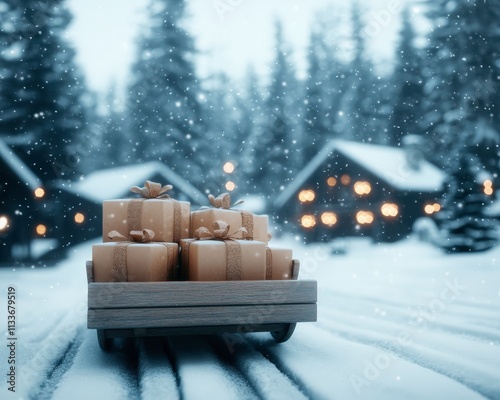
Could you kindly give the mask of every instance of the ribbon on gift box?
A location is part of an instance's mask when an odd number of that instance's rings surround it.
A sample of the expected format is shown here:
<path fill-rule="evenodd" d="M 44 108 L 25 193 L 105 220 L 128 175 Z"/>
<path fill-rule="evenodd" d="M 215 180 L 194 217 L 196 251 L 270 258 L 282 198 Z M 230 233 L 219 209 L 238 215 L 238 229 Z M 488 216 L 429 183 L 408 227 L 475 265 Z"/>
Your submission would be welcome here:
<path fill-rule="evenodd" d="M 130 231 L 128 238 L 115 230 L 108 233 L 109 238 L 116 243 L 113 253 L 113 261 L 112 274 L 114 282 L 128 282 L 127 259 L 127 246 L 134 243 L 136 244 L 143 243 L 152 243 L 155 234 L 153 230 L 147 229 L 140 230 Z M 169 266 L 174 256 L 174 246 L 171 246 L 171 243 L 157 243 L 162 244 L 167 248 L 167 264 Z"/>
<path fill-rule="evenodd" d="M 229 193 L 223 193 L 216 197 L 210 194 L 209 193 L 208 197 L 210 204 L 215 208 L 229 210 L 238 205 L 244 202 L 243 200 L 238 200 L 231 206 L 231 198 Z M 253 222 L 253 215 L 251 212 L 242 210 L 232 210 L 240 213 L 242 220 L 242 226 L 246 230 L 241 232 L 244 234 L 242 236 L 244 240 L 253 240 L 254 229 Z"/>
<path fill-rule="evenodd" d="M 141 195 L 141 198 L 137 199 L 131 199 L 128 204 L 127 213 L 127 227 L 129 232 L 134 231 L 138 231 L 141 227 L 142 212 L 143 202 L 149 199 L 167 199 L 173 202 L 174 217 L 173 220 L 174 224 L 173 231 L 173 242 L 178 243 L 181 237 L 181 206 L 179 201 L 172 199 L 167 192 L 173 189 L 173 185 L 167 185 L 163 186 L 159 183 L 154 182 L 147 180 L 144 187 L 133 186 L 130 191 Z"/>

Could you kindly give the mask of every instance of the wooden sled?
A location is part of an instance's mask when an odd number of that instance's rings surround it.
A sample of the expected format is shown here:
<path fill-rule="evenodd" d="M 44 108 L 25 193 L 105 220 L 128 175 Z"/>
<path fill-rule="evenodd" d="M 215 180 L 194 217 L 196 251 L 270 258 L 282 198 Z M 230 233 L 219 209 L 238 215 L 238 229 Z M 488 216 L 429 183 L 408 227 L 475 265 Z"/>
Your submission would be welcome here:
<path fill-rule="evenodd" d="M 297 322 L 313 322 L 317 320 L 317 282 L 312 280 L 297 280 L 299 269 L 299 261 L 293 260 L 293 280 L 281 280 L 204 282 L 186 281 L 152 282 L 117 282 L 111 283 L 93 282 L 93 265 L 91 261 L 87 261 L 88 295 L 88 328 L 97 330 L 98 343 L 102 350 L 111 350 L 112 338 L 204 334 L 270 332 L 276 342 L 281 343 L 289 339 L 293 333 Z"/>

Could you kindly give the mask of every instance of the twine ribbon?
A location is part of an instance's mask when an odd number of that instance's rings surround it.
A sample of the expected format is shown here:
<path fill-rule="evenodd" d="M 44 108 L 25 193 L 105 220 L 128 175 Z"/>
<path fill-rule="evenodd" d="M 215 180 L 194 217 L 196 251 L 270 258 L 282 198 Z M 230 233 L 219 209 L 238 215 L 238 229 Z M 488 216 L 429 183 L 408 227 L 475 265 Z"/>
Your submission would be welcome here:
<path fill-rule="evenodd" d="M 113 241 L 117 243 L 113 251 L 113 261 L 112 274 L 113 282 L 128 282 L 127 255 L 127 247 L 131 244 L 148 243 L 152 243 L 155 235 L 154 231 L 149 229 L 131 231 L 128 238 L 115 230 L 109 232 L 108 237 Z M 174 245 L 171 243 L 158 243 L 167 247 L 167 265 L 170 265 L 174 255 Z"/>
<path fill-rule="evenodd" d="M 173 229 L 173 242 L 178 243 L 181 237 L 181 205 L 179 201 L 172 199 L 167 192 L 173 189 L 173 185 L 165 185 L 147 180 L 144 187 L 133 186 L 130 191 L 141 195 L 141 198 L 129 200 L 127 208 L 127 229 L 129 232 L 133 231 L 137 231 L 141 229 L 142 219 L 143 202 L 149 199 L 169 199 L 173 204 L 173 220 L 174 224 Z"/>
<path fill-rule="evenodd" d="M 183 265 L 184 266 L 186 274 L 189 268 L 189 250 L 190 244 L 197 240 L 213 240 L 224 241 L 226 248 L 226 280 L 241 280 L 241 245 L 235 240 L 238 233 L 246 233 L 246 228 L 242 227 L 229 234 L 230 226 L 226 221 L 218 220 L 212 223 L 213 233 L 207 227 L 201 227 L 195 230 L 193 239 L 185 241 L 186 249 Z"/>

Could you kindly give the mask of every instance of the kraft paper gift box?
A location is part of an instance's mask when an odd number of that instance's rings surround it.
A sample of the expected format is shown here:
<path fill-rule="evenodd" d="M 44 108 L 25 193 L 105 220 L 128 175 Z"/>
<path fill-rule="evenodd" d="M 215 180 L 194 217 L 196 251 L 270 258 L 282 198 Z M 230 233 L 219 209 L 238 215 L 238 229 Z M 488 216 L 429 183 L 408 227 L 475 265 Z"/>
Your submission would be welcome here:
<path fill-rule="evenodd" d="M 191 212 L 191 230 L 190 228 L 191 238 L 196 230 L 201 227 L 208 227 L 213 232 L 210 228 L 215 221 L 222 220 L 226 222 L 234 229 L 244 227 L 247 231 L 246 233 L 240 232 L 234 237 L 237 239 L 245 239 L 254 240 L 267 243 L 269 239 L 268 234 L 268 215 L 256 215 L 247 211 L 235 210 L 230 209 L 230 198 L 229 194 L 225 193 L 215 198 L 211 194 L 208 199 L 214 208 L 203 208 L 199 210 Z"/>
<path fill-rule="evenodd" d="M 135 187 L 130 190 L 141 194 L 143 198 L 135 199 L 107 200 L 103 202 L 103 237 L 105 242 L 111 241 L 107 236 L 109 231 L 128 232 L 148 228 L 155 232 L 155 241 L 160 242 L 174 242 L 178 243 L 180 239 L 189 237 L 190 217 L 190 203 L 167 198 L 166 192 L 173 187 L 169 185 L 163 187 L 159 184 L 147 181 L 144 188 Z"/>
<path fill-rule="evenodd" d="M 238 240 L 206 240 L 184 239 L 181 242 L 181 274 L 183 279 L 194 281 L 215 281 L 238 280 L 264 280 L 266 276 L 266 244 L 258 241 Z"/>
<path fill-rule="evenodd" d="M 94 282 L 151 282 L 173 280 L 178 260 L 178 244 L 174 243 L 160 243 L 156 242 L 144 243 L 138 243 L 126 241 L 96 244 L 92 246 L 92 254 Z"/>

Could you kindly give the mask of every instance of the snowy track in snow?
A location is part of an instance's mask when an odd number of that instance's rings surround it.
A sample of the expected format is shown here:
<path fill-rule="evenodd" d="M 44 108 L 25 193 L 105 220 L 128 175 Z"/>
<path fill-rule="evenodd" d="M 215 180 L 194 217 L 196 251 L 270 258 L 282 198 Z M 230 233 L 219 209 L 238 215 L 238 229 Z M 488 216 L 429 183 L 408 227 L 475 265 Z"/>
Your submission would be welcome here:
<path fill-rule="evenodd" d="M 0 398 L 25 399 L 184 399 L 386 399 L 443 399 L 479 399 L 500 397 L 500 341 L 499 272 L 490 266 L 491 259 L 498 259 L 499 252 L 464 259 L 443 257 L 422 245 L 411 253 L 413 244 L 404 243 L 387 249 L 367 248 L 364 255 L 333 256 L 308 278 L 318 279 L 319 286 L 318 323 L 299 323 L 293 337 L 286 343 L 276 345 L 269 334 L 195 336 L 114 340 L 112 353 L 104 353 L 99 348 L 95 331 L 86 329 L 86 284 L 83 261 L 90 257 L 90 245 L 81 246 L 68 258 L 55 267 L 42 270 L 0 270 L 0 281 L 16 285 L 19 296 L 18 335 L 19 339 L 17 392 L 12 396 L 2 381 Z M 439 303 L 443 289 L 455 279 L 465 287 L 455 298 L 450 295 Z M 306 259 L 312 247 L 300 247 L 297 256 Z M 6 371 L 6 363 L 0 365 L 2 376 Z M 468 268 L 472 263 L 481 273 Z M 366 257 L 373 265 L 366 267 Z"/>

